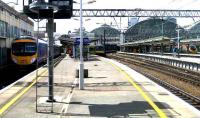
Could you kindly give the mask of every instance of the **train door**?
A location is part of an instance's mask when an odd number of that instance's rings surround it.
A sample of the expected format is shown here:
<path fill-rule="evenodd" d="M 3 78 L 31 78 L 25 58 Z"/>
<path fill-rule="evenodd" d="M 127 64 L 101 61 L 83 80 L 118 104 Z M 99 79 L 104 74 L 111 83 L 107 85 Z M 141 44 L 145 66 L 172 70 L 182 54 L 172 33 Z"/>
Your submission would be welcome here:
<path fill-rule="evenodd" d="M 0 69 L 1 67 L 1 66 L 5 65 L 7 62 L 7 55 L 6 42 L 6 38 L 0 38 Z"/>

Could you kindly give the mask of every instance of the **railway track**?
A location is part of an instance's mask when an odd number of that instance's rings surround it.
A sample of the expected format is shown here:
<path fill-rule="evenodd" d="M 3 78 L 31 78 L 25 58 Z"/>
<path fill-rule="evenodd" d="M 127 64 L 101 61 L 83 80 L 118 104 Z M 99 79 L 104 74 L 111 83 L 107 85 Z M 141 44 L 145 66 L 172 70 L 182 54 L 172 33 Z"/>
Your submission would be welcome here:
<path fill-rule="evenodd" d="M 199 74 L 198 73 L 191 76 L 194 77 L 189 79 L 188 79 L 190 75 L 187 71 L 184 73 L 182 69 L 181 72 L 178 73 L 178 71 L 176 74 L 177 68 L 176 71 L 172 68 L 174 67 L 164 67 L 166 66 L 165 64 L 161 64 L 153 62 L 146 60 L 139 59 L 141 60 L 126 58 L 122 56 L 116 55 L 110 55 L 107 57 L 112 58 L 118 60 L 119 60 L 123 63 L 130 66 L 128 67 L 131 67 L 131 65 L 142 66 L 145 68 L 152 69 L 168 75 L 171 76 L 173 76 L 187 82 L 191 83 L 196 86 L 198 86 L 200 85 L 198 79 L 195 77 Z M 143 71 L 134 68 L 134 70 L 135 70 L 140 73 L 157 83 L 170 91 L 174 94 L 190 104 L 199 110 L 200 110 L 200 98 L 199 98 L 184 91 L 156 77 Z M 179 77 L 181 76 L 181 73 L 185 74 L 183 77 Z M 191 80 L 194 79 L 192 78 L 194 78 L 198 80 Z M 198 82 L 198 84 L 194 83 L 197 82 Z M 187 79 L 185 79 L 186 76 Z"/>
<path fill-rule="evenodd" d="M 190 104 L 199 110 L 200 110 L 200 98 L 199 98 L 188 93 L 168 83 L 147 73 L 141 72 L 140 70 L 140 73 L 149 78 L 160 85 L 172 92 L 174 94 Z"/>
<path fill-rule="evenodd" d="M 199 73 L 192 71 L 187 70 L 180 68 L 165 64 L 163 64 L 155 62 L 149 60 L 145 60 L 140 58 L 134 58 L 136 57 L 132 58 L 131 56 L 126 56 L 119 54 L 121 55 L 112 55 L 112 56 L 121 60 L 127 61 L 128 62 L 136 64 L 134 65 L 142 66 L 149 69 L 152 69 L 165 74 L 168 75 L 172 76 L 179 79 L 179 80 L 187 82 L 193 84 L 191 85 L 200 86 L 200 73 Z"/>
<path fill-rule="evenodd" d="M 4 79 L 3 77 L 0 81 L 0 90 L 14 82 L 21 78 L 29 73 L 30 73 L 36 69 L 36 66 L 31 68 L 27 68 L 26 70 L 26 68 L 21 70 L 20 69 L 15 67 L 16 68 L 11 68 L 14 66 L 8 67 L 10 68 L 3 70 L 5 71 L 0 71 L 1 76 L 6 78 Z M 54 66 L 56 66 L 65 56 L 66 55 L 62 55 L 54 59 Z M 44 65 L 40 64 L 42 65 L 38 65 L 38 68 L 42 66 L 44 66 L 44 67 L 48 65 Z"/>

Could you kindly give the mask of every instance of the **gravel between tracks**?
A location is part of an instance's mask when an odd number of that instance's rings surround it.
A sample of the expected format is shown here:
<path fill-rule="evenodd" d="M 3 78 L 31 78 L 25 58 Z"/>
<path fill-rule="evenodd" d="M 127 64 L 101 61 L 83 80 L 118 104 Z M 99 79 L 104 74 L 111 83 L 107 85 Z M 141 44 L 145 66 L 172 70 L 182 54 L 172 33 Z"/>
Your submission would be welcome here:
<path fill-rule="evenodd" d="M 200 98 L 200 86 L 195 86 L 190 83 L 182 81 L 177 78 L 167 75 L 157 71 L 153 70 L 138 66 L 131 64 L 131 65 L 125 62 L 121 61 L 120 62 L 122 63 L 129 66 L 131 68 L 137 71 L 142 71 L 146 73 L 148 73 L 160 79 L 165 81 L 166 82 L 171 84 L 177 87 L 178 88 L 179 88 L 186 92 L 191 94 L 192 95 L 196 96 L 196 97 Z"/>

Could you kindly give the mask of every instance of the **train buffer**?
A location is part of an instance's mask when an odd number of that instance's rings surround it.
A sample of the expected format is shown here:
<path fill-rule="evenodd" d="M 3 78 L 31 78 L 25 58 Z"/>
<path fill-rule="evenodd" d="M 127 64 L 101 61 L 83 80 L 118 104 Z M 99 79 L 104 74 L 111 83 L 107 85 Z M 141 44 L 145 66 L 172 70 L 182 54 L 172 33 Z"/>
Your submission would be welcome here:
<path fill-rule="evenodd" d="M 130 68 L 115 61 L 101 57 L 95 56 L 91 56 L 89 61 L 84 62 L 84 66 L 88 69 L 89 76 L 84 82 L 84 90 L 79 90 L 78 85 L 79 79 L 74 76 L 76 72 L 76 68 L 79 64 L 79 62 L 67 56 L 54 68 L 54 96 L 55 102 L 51 103 L 45 101 L 48 94 L 48 82 L 46 76 L 47 72 L 44 67 L 39 72 L 44 75 L 42 78 L 38 78 L 37 89 L 41 97 L 36 100 L 36 95 L 34 80 L 34 72 L 28 75 L 14 84 L 0 91 L 0 117 L 5 118 L 12 118 L 16 117 L 23 118 L 32 118 L 49 117 L 47 118 L 60 117 L 64 118 L 71 117 L 78 117 L 76 118 L 85 117 L 142 117 L 140 118 L 159 117 L 163 118 L 170 117 L 180 118 L 200 117 L 200 112 L 182 100 L 175 96 L 165 89 L 161 87 L 142 75 L 130 69 Z"/>

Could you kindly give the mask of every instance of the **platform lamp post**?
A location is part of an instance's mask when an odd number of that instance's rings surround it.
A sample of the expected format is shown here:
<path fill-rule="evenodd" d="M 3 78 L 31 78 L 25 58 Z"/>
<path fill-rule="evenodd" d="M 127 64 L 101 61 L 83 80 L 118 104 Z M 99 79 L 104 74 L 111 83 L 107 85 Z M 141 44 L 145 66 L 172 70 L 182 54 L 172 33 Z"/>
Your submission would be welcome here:
<path fill-rule="evenodd" d="M 178 59 L 180 56 L 180 31 L 181 29 L 178 25 L 176 29 L 177 33 L 177 49 L 178 47 L 177 54 Z"/>
<path fill-rule="evenodd" d="M 162 26 L 161 27 L 162 31 L 161 29 L 162 37 L 162 41 L 164 37 L 164 27 L 163 18 L 162 20 Z M 163 56 L 164 51 L 163 50 L 163 42 L 161 42 L 161 55 Z"/>
<path fill-rule="evenodd" d="M 103 36 L 102 34 L 100 38 L 101 42 L 100 40 L 101 45 L 103 45 L 103 48 L 104 54 L 103 54 L 106 58 L 106 29 L 104 25 L 108 25 L 105 23 L 95 23 L 97 24 L 101 24 L 103 29 Z"/>
<path fill-rule="evenodd" d="M 54 16 L 53 14 L 58 11 L 58 7 L 53 5 L 50 5 L 49 2 L 45 2 L 44 0 L 37 0 L 39 1 L 35 1 L 30 4 L 29 5 L 29 9 L 34 13 L 38 14 L 38 16 L 41 15 L 41 11 L 44 10 L 46 10 L 46 14 L 50 15 L 45 17 L 48 19 L 48 25 L 47 23 L 48 27 L 47 25 L 48 32 L 47 30 L 49 39 L 48 42 L 48 57 L 47 61 L 48 65 L 48 75 L 49 75 L 48 79 L 49 93 L 47 101 L 49 102 L 53 102 L 55 101 L 54 98 L 53 90 L 54 92 L 53 83 L 54 83 L 53 80 L 53 62 L 54 64 L 53 59 L 53 45 L 54 41 L 53 37 L 54 21 Z"/>
<path fill-rule="evenodd" d="M 104 47 L 104 55 L 106 58 L 106 31 L 104 26 L 103 34 L 104 40 L 104 45 L 103 43 Z"/>
<path fill-rule="evenodd" d="M 83 5 L 82 0 L 80 0 L 80 60 L 79 71 L 80 69 L 79 74 L 79 89 L 82 90 L 84 89 L 84 70 L 83 55 L 83 29 L 82 31 L 83 25 L 83 21 L 82 14 L 83 16 L 82 5 Z M 93 0 L 88 2 L 86 3 L 89 4 L 96 2 L 96 0 Z M 73 3 L 77 3 L 75 0 Z"/>

